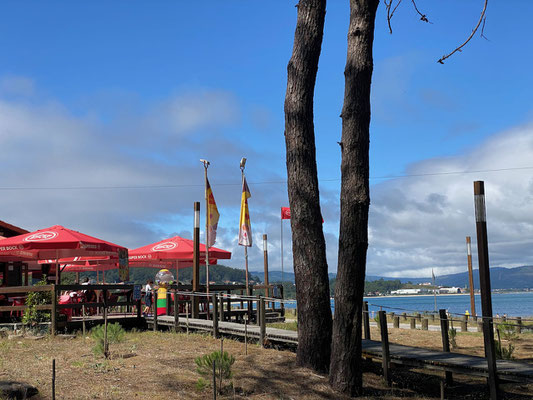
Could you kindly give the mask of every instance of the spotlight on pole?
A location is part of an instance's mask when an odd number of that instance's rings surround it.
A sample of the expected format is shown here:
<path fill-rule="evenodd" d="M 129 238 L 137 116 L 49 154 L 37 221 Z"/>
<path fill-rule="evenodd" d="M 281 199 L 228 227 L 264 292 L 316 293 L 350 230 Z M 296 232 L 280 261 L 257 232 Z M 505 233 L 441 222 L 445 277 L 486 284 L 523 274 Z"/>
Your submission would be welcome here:
<path fill-rule="evenodd" d="M 210 162 L 204 159 L 200 159 L 200 162 L 202 162 L 206 168 L 210 165 Z"/>
<path fill-rule="evenodd" d="M 241 158 L 240 164 L 240 168 L 243 169 L 245 168 L 245 166 L 247 159 L 243 157 L 244 158 Z"/>

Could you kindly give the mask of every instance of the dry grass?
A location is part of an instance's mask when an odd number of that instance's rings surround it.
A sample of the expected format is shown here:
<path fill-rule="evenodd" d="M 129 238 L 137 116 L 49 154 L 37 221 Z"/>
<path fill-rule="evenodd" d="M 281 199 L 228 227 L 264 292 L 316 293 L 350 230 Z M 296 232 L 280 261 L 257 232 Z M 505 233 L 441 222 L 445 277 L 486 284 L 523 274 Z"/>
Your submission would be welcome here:
<path fill-rule="evenodd" d="M 187 399 L 212 399 L 212 388 L 199 389 L 195 386 L 200 376 L 195 369 L 194 358 L 220 349 L 220 341 L 208 336 L 193 334 L 189 335 L 166 332 L 133 332 L 127 334 L 125 342 L 111 346 L 113 358 L 107 361 L 92 354 L 93 339 L 78 336 L 74 339 L 48 338 L 36 341 L 22 338 L 12 339 L 0 339 L 0 380 L 12 380 L 23 381 L 36 386 L 40 392 L 40 399 L 49 399 L 51 391 L 51 371 L 52 359 L 56 358 L 57 372 L 56 392 L 58 399 Z M 235 392 L 229 386 L 220 399 L 341 399 L 345 398 L 329 389 L 327 377 L 296 366 L 294 352 L 263 349 L 256 345 L 248 345 L 248 355 L 245 355 L 244 343 L 225 339 L 224 349 L 235 356 L 233 384 Z M 370 364 L 364 377 L 367 399 L 397 399 L 407 397 L 419 399 L 439 398 L 439 377 L 417 374 L 394 370 L 394 389 L 384 387 L 378 364 Z M 390 330 L 391 341 L 438 348 L 441 333 L 404 330 Z M 449 399 L 460 393 L 463 398 L 485 398 L 484 380 L 473 381 L 467 378 L 471 388 L 467 393 L 462 387 L 451 390 Z M 468 352 L 480 350 L 481 336 L 458 334 L 458 344 Z M 533 336 L 527 335 L 518 352 L 532 358 Z M 526 386 L 524 396 L 518 392 L 517 397 L 506 397 L 524 399 L 528 398 Z M 373 330 L 373 337 L 378 338 L 378 331 Z"/>

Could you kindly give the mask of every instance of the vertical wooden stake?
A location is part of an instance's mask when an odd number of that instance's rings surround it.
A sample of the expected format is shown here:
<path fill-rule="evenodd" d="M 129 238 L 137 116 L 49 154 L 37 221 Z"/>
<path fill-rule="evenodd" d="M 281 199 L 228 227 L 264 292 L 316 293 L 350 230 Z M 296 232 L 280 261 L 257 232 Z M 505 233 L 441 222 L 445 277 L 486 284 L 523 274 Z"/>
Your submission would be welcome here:
<path fill-rule="evenodd" d="M 153 299 L 152 300 L 152 305 L 154 310 L 153 313 L 153 331 L 156 332 L 158 328 L 158 323 L 157 296 L 157 290 L 153 290 L 152 295 Z"/>
<path fill-rule="evenodd" d="M 496 400 L 498 397 L 498 381 L 496 365 L 496 358 L 494 340 L 493 318 L 492 312 L 491 290 L 487 230 L 484 185 L 484 181 L 474 181 L 474 195 L 476 226 L 478 255 L 480 284 L 483 323 L 483 330 L 485 353 L 488 365 L 488 373 L 489 371 L 488 383 L 491 399 Z"/>
<path fill-rule="evenodd" d="M 371 340 L 370 327 L 369 317 L 368 302 L 364 300 L 363 305 L 363 313 L 364 329 L 364 333 L 365 339 L 370 340 Z"/>
<path fill-rule="evenodd" d="M 379 321 L 381 334 L 382 354 L 382 366 L 385 380 L 388 386 L 392 385 L 391 384 L 390 367 L 390 355 L 389 348 L 388 331 L 386 315 L 385 311 L 379 311 Z"/>
<path fill-rule="evenodd" d="M 261 345 L 264 349 L 265 345 L 266 335 L 266 328 L 265 307 L 265 299 L 261 298 L 259 302 L 259 308 L 258 313 L 259 311 L 260 329 L 260 341 Z"/>
<path fill-rule="evenodd" d="M 439 310 L 441 329 L 442 342 L 443 352 L 450 352 L 449 335 L 449 329 L 447 316 L 445 308 Z M 453 385 L 453 377 L 451 372 L 447 371 L 445 373 L 446 385 Z"/>
<path fill-rule="evenodd" d="M 187 336 L 189 333 L 189 302 L 187 302 L 186 305 L 186 330 Z"/>
<path fill-rule="evenodd" d="M 56 399 L 55 394 L 55 390 L 56 372 L 56 366 L 55 359 L 53 359 L 52 364 L 52 400 L 54 400 Z"/>
<path fill-rule="evenodd" d="M 221 338 L 221 351 L 220 349 L 221 360 L 219 364 L 219 392 L 222 393 L 222 360 L 224 352 L 223 350 L 223 346 L 224 338 Z"/>
<path fill-rule="evenodd" d="M 174 332 L 176 333 L 180 330 L 179 325 L 179 307 L 178 298 L 179 298 L 177 289 L 176 291 L 175 289 L 174 296 Z"/>
<path fill-rule="evenodd" d="M 103 290 L 103 294 L 104 310 L 103 309 L 104 315 L 104 355 L 107 360 L 109 356 L 108 338 L 107 334 L 108 328 L 108 320 L 107 299 L 107 290 Z"/>
<path fill-rule="evenodd" d="M 57 330 L 57 301 L 56 284 L 52 285 L 51 294 L 51 335 L 55 337 Z"/>
<path fill-rule="evenodd" d="M 213 323 L 213 337 L 216 338 L 218 337 L 218 304 L 216 292 L 212 294 L 213 312 L 213 319 L 212 317 Z"/>
<path fill-rule="evenodd" d="M 212 370 L 213 376 L 213 381 L 212 379 L 213 385 L 213 399 L 216 400 L 216 386 L 217 388 L 216 381 L 216 362 L 217 361 L 213 360 Z"/>
<path fill-rule="evenodd" d="M 85 315 L 85 306 L 83 303 L 82 308 L 82 328 L 83 336 L 85 339 L 86 334 L 86 330 Z"/>
<path fill-rule="evenodd" d="M 247 327 L 248 317 L 247 319 L 245 315 L 244 321 L 245 329 L 245 355 L 247 355 L 247 344 L 248 340 L 247 335 Z"/>

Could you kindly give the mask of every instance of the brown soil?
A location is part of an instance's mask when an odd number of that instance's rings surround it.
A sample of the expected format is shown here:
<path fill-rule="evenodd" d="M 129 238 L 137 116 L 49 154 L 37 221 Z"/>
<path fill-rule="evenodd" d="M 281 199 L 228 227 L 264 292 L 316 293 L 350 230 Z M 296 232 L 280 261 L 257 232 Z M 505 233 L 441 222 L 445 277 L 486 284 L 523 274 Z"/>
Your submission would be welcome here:
<path fill-rule="evenodd" d="M 112 357 L 109 361 L 92 353 L 93 340 L 79 336 L 73 339 L 53 338 L 47 337 L 40 340 L 31 340 L 23 338 L 0 339 L 0 380 L 15 380 L 30 383 L 40 390 L 40 399 L 51 399 L 52 358 L 57 360 L 56 394 L 58 399 L 207 399 L 212 398 L 212 389 L 209 384 L 203 389 L 196 387 L 200 376 L 196 371 L 194 358 L 220 349 L 221 341 L 199 334 L 175 334 L 167 332 L 136 332 L 127 334 L 124 343 L 111 345 Z M 296 366 L 294 352 L 260 348 L 257 344 L 249 344 L 246 356 L 244 343 L 226 339 L 224 343 L 224 350 L 234 355 L 236 359 L 233 378 L 224 383 L 226 389 L 219 399 L 341 399 L 345 398 L 329 389 L 327 377 Z M 407 397 L 415 399 L 429 399 L 440 398 L 440 382 L 443 375 L 412 372 L 396 367 L 393 372 L 393 388 L 388 388 L 383 384 L 379 364 L 370 362 L 366 367 L 364 382 L 367 399 L 397 399 Z M 456 376 L 456 385 L 446 389 L 447 398 L 461 398 L 480 399 L 487 398 L 485 382 L 481 379 Z M 391 341 L 439 349 L 440 333 L 392 329 L 389 334 Z M 457 351 L 480 354 L 482 342 L 481 336 L 474 334 L 459 334 L 457 342 L 460 347 Z M 506 392 L 505 398 L 530 399 L 533 392 L 533 386 L 509 384 L 503 386 Z M 533 356 L 533 335 L 523 335 L 517 344 L 517 355 L 530 361 Z M 379 338 L 377 330 L 372 330 L 373 337 Z"/>

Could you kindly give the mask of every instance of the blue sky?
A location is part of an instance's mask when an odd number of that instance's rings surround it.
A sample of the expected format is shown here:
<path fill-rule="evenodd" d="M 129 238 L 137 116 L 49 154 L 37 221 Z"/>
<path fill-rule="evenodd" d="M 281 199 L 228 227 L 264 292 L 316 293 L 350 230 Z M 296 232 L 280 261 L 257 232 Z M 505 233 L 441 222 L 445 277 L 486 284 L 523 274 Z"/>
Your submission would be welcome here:
<path fill-rule="evenodd" d="M 210 179 L 222 215 L 218 245 L 234 251 L 233 265 L 242 267 L 242 250 L 235 246 L 240 193 L 238 159 L 248 157 L 247 174 L 253 196 L 250 203 L 254 234 L 268 233 L 271 240 L 271 267 L 279 270 L 279 207 L 287 204 L 283 135 L 286 68 L 291 53 L 296 19 L 296 1 L 156 2 L 137 1 L 41 2 L 5 1 L 0 7 L 0 142 L 10 169 L 0 187 L 26 188 L 1 191 L 2 220 L 34 230 L 58 223 L 134 248 L 176 233 L 190 236 L 192 202 L 203 198 L 201 157 L 211 160 Z M 418 1 L 432 24 L 422 23 L 408 1 L 399 7 L 393 20 L 393 34 L 388 34 L 383 3 L 379 5 L 374 48 L 375 63 L 372 96 L 371 153 L 372 200 L 368 273 L 415 276 L 435 268 L 442 273 L 463 270 L 464 236 L 471 233 L 471 181 L 486 178 L 488 196 L 492 184 L 499 200 L 494 265 L 511 266 L 533 262 L 527 235 L 533 231 L 533 220 L 523 220 L 519 240 L 511 221 L 508 195 L 520 202 L 514 210 L 519 215 L 528 214 L 518 206 L 528 204 L 530 170 L 418 178 L 376 179 L 383 176 L 532 166 L 530 146 L 512 147 L 532 137 L 533 112 L 529 20 L 533 7 L 531 1 L 489 2 L 484 40 L 478 36 L 442 66 L 435 62 L 466 38 L 479 17 L 483 1 Z M 330 0 L 327 7 L 326 26 L 315 95 L 315 120 L 319 174 L 330 270 L 336 271 L 338 217 L 340 113 L 344 89 L 348 1 Z M 154 185 L 179 185 L 168 189 L 31 190 L 27 188 L 150 186 Z M 446 216 L 412 206 L 439 198 Z M 261 270 L 262 250 L 256 246 L 251 253 L 251 265 Z M 400 197 L 405 203 L 400 213 L 395 204 Z M 290 267 L 290 251 L 285 252 L 285 264 Z"/>

